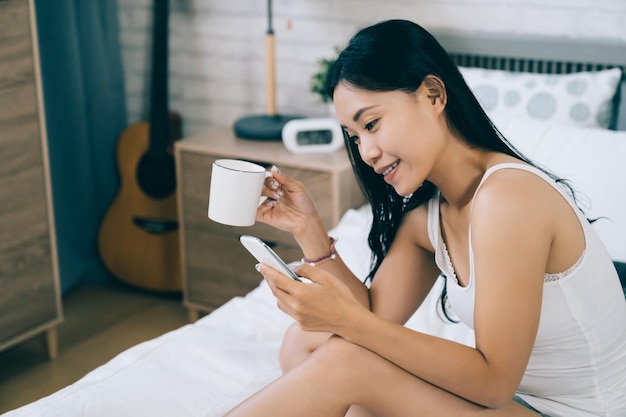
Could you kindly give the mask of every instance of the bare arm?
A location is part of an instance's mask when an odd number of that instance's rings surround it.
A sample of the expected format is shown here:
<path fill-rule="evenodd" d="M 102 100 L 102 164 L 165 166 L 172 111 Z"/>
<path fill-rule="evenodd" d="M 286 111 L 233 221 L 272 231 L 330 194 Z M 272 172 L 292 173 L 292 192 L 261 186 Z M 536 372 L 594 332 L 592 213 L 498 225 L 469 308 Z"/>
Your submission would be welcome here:
<path fill-rule="evenodd" d="M 427 208 L 425 204 L 408 213 L 403 220 L 392 245 L 375 276 L 370 289 L 371 309 L 374 313 L 383 318 L 399 324 L 404 324 L 422 303 L 430 291 L 440 272 L 434 261 L 434 254 L 428 238 L 427 229 Z"/>
<path fill-rule="evenodd" d="M 539 180 L 527 182 L 527 178 L 511 186 L 497 182 L 487 183 L 476 200 L 471 221 L 475 264 L 476 296 L 474 317 L 476 349 L 422 334 L 385 321 L 364 311 L 335 332 L 348 340 L 368 348 L 410 372 L 440 387 L 475 402 L 488 406 L 498 406 L 510 400 L 520 382 L 532 350 L 540 317 L 544 271 L 551 245 L 555 212 L 543 201 L 550 201 L 551 196 L 546 195 L 547 185 Z"/>
<path fill-rule="evenodd" d="M 312 199 L 302 182 L 292 179 L 273 167 L 271 171 L 272 177 L 266 179 L 262 194 L 269 198 L 258 209 L 256 219 L 269 225 L 292 234 L 300 247 L 305 258 L 312 259 L 317 259 L 328 254 L 330 247 L 329 236 Z M 331 262 L 326 262 L 319 265 L 319 269 L 327 271 L 332 274 L 348 287 L 356 299 L 364 306 L 369 307 L 369 299 L 368 290 L 361 280 L 354 275 L 339 256 Z"/>
<path fill-rule="evenodd" d="M 428 238 L 426 226 L 427 222 L 427 209 L 424 205 L 413 210 L 406 215 L 401 224 L 390 249 L 383 260 L 375 275 L 369 290 L 369 299 L 367 304 L 362 298 L 358 299 L 373 312 L 384 319 L 401 324 L 406 322 L 422 303 L 432 287 L 440 272 L 434 261 L 434 255 Z M 351 284 L 353 276 L 340 258 L 330 262 L 323 263 L 319 268 L 328 271 L 350 287 L 353 293 L 361 294 L 364 287 L 359 281 L 356 291 Z"/>
<path fill-rule="evenodd" d="M 373 351 L 411 373 L 433 384 L 479 404 L 494 408 L 509 401 L 518 386 L 530 356 L 539 321 L 544 272 L 553 237 L 554 225 L 562 214 L 552 209 L 554 190 L 539 179 L 503 185 L 490 179 L 481 190 L 474 204 L 474 214 L 471 220 L 475 263 L 476 304 L 474 321 L 476 338 L 476 348 L 420 333 L 404 327 L 399 323 L 408 310 L 395 308 L 390 303 L 397 301 L 385 297 L 403 297 L 382 283 L 392 278 L 393 274 L 382 275 L 381 287 L 372 293 L 374 307 L 387 311 L 388 319 L 373 313 L 349 296 L 349 290 L 324 272 L 308 266 L 303 267 L 301 274 L 312 278 L 316 285 L 297 286 L 277 274 L 267 271 L 263 271 L 279 301 L 279 306 L 298 321 L 304 330 L 329 331 Z M 400 255 L 404 250 L 398 250 L 393 252 Z M 385 291 L 389 292 L 379 301 Z"/>
<path fill-rule="evenodd" d="M 320 264 L 317 268 L 328 272 L 348 287 L 356 299 L 364 306 L 386 319 L 399 323 L 405 323 L 421 304 L 439 275 L 439 271 L 434 262 L 433 250 L 428 239 L 426 226 L 427 220 L 427 209 L 425 204 L 411 211 L 405 216 L 392 245 L 375 276 L 370 290 L 352 273 L 339 256 L 333 261 Z M 273 170 L 274 179 L 279 181 L 282 194 L 279 204 L 269 204 L 259 210 L 258 219 L 274 226 L 292 233 L 302 250 L 305 257 L 314 259 L 326 255 L 329 250 L 329 240 L 328 235 L 310 197 L 303 184 Z M 273 190 L 266 186 L 266 195 L 272 196 Z"/>

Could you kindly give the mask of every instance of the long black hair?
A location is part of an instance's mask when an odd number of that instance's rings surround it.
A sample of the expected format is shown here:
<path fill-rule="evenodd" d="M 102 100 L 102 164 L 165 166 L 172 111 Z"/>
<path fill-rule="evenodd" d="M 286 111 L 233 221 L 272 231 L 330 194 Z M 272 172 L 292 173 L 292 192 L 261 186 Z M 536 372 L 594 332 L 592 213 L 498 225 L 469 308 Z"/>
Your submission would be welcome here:
<path fill-rule="evenodd" d="M 536 166 L 509 143 L 488 117 L 464 80 L 456 65 L 445 50 L 431 34 L 416 23 L 398 19 L 384 21 L 365 28 L 354 35 L 338 57 L 327 75 L 326 90 L 331 99 L 338 84 L 343 83 L 365 90 L 380 92 L 400 90 L 410 94 L 417 90 L 428 74 L 440 78 L 445 86 L 447 97 L 445 115 L 449 129 L 466 141 L 469 146 L 507 154 L 531 165 Z M 362 160 L 356 144 L 344 135 L 345 143 L 354 172 L 364 193 L 371 205 L 373 220 L 367 241 L 373 253 L 372 266 L 367 280 L 372 280 L 393 241 L 403 216 L 408 211 L 426 202 L 438 192 L 435 185 L 426 180 L 410 197 L 402 197 Z M 441 301 L 445 305 L 445 286 Z"/>

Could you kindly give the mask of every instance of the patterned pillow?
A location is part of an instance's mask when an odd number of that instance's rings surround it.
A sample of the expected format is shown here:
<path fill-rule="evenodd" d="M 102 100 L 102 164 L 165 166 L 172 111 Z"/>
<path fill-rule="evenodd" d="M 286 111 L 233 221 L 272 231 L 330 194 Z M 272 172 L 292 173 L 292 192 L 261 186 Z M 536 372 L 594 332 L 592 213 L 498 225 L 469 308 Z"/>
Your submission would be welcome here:
<path fill-rule="evenodd" d="M 519 118 L 569 125 L 606 128 L 613 127 L 616 109 L 614 100 L 622 74 L 621 69 L 617 68 L 592 72 L 581 72 L 569 74 L 543 74 L 461 67 L 460 70 L 466 81 L 489 116 L 496 122 Z"/>

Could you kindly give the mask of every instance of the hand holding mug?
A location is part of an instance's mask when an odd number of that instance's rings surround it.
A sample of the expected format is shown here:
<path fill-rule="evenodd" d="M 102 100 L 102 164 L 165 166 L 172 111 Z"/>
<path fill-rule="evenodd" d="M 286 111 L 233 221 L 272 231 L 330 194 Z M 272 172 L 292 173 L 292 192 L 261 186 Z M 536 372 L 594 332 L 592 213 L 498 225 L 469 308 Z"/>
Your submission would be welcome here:
<path fill-rule="evenodd" d="M 296 236 L 306 230 L 312 223 L 316 222 L 321 223 L 315 204 L 302 182 L 293 179 L 285 175 L 276 167 L 272 167 L 271 171 L 271 178 L 266 178 L 263 190 L 263 195 L 269 198 L 264 203 L 259 206 L 256 217 L 256 220 L 270 225 L 281 230 L 289 232 Z"/>

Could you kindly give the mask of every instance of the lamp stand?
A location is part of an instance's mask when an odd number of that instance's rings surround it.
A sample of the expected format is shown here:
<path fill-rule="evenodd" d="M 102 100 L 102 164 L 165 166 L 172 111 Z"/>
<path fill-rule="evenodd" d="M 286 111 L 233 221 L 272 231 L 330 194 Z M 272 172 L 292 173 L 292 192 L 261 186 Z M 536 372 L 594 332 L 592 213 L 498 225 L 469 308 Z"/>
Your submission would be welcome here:
<path fill-rule="evenodd" d="M 282 128 L 288 121 L 303 117 L 292 115 L 283 115 L 277 114 L 276 105 L 275 60 L 275 45 L 274 34 L 272 26 L 272 1 L 268 0 L 268 28 L 266 34 L 266 96 L 267 94 L 266 114 L 246 116 L 235 121 L 233 128 L 235 135 L 240 138 L 244 139 L 264 141 L 282 140 Z"/>

